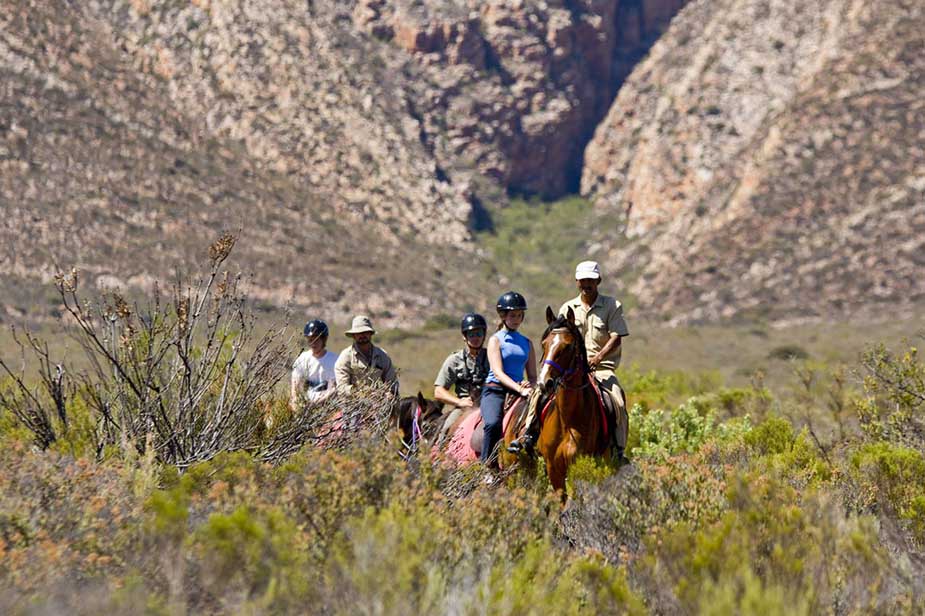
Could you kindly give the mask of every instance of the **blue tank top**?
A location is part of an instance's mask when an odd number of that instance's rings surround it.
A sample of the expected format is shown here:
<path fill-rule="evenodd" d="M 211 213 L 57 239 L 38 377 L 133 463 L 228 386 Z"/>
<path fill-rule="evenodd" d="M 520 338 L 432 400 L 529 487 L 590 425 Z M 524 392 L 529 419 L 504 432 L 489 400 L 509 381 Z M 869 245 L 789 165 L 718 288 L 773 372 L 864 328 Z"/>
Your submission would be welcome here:
<path fill-rule="evenodd" d="M 499 340 L 504 373 L 517 383 L 524 379 L 524 368 L 528 360 L 530 344 L 528 338 L 518 332 L 501 329 L 493 335 Z M 493 371 L 489 370 L 486 382 L 500 384 Z"/>

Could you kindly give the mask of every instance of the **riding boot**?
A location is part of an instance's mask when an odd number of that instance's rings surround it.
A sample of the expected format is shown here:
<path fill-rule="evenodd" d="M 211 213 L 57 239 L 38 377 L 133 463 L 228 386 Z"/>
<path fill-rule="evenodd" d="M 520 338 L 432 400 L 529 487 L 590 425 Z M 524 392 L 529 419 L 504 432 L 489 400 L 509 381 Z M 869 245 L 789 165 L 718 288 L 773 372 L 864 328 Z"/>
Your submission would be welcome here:
<path fill-rule="evenodd" d="M 539 403 L 542 393 L 536 388 L 530 395 L 525 423 L 524 432 L 520 437 L 512 441 L 507 447 L 507 451 L 511 453 L 518 453 L 525 451 L 532 456 L 534 447 L 538 437 L 540 425 L 538 409 L 541 405 Z"/>

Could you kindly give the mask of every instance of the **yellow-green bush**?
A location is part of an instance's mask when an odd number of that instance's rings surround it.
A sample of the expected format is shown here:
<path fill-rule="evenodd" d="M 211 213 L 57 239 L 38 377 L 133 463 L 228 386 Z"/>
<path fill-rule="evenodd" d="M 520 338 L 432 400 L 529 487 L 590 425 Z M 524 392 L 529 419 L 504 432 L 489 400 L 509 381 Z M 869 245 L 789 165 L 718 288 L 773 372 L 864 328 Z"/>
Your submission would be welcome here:
<path fill-rule="evenodd" d="M 630 410 L 630 438 L 628 442 L 628 449 L 634 455 L 653 457 L 662 459 L 677 453 L 692 453 L 709 440 L 725 441 L 739 439 L 751 429 L 748 415 L 717 424 L 715 411 L 704 398 L 694 397 L 683 404 L 667 412 L 661 409 L 646 410 L 639 405 L 634 405 Z"/>
<path fill-rule="evenodd" d="M 857 400 L 855 404 L 862 427 L 869 437 L 875 440 L 884 440 L 919 448 L 925 444 L 925 365 L 919 361 L 917 346 L 910 346 L 904 353 L 895 354 L 882 345 L 876 345 L 866 350 L 862 358 L 862 365 L 866 372 L 864 383 L 865 396 Z"/>
<path fill-rule="evenodd" d="M 240 506 L 229 514 L 214 513 L 199 527 L 191 538 L 191 550 L 202 565 L 202 581 L 204 590 L 210 593 L 216 603 L 236 609 L 248 604 L 273 612 L 297 608 L 301 600 L 308 599 L 312 581 L 309 575 L 306 539 L 294 522 L 279 507 L 267 506 L 252 507 Z"/>
<path fill-rule="evenodd" d="M 684 520 L 647 541 L 651 552 L 642 563 L 646 582 L 666 605 L 695 606 L 703 613 L 817 613 L 834 609 L 838 605 L 850 605 L 860 609 L 876 600 L 878 587 L 886 573 L 887 556 L 879 546 L 874 528 L 866 519 L 846 518 L 830 494 L 812 491 L 801 493 L 785 483 L 765 475 L 742 475 L 730 484 L 728 496 L 730 509 L 714 522 L 698 526 Z M 654 589 L 671 587 L 671 592 Z"/>
<path fill-rule="evenodd" d="M 906 522 L 916 539 L 921 542 L 925 541 L 925 457 L 920 451 L 882 441 L 864 445 L 852 454 L 850 462 L 860 481 L 862 486 L 868 490 L 874 500 L 879 501 L 888 511 Z"/>
<path fill-rule="evenodd" d="M 723 387 L 715 391 L 704 395 L 707 404 L 716 410 L 720 417 L 739 417 L 746 416 L 759 419 L 763 418 L 771 409 L 774 403 L 774 399 L 769 390 L 762 388 L 749 387 L 745 388 L 731 388 Z"/>
<path fill-rule="evenodd" d="M 569 468 L 567 479 L 569 483 L 580 481 L 595 484 L 599 483 L 617 472 L 620 466 L 620 462 L 608 456 L 600 457 L 589 456 L 583 455 L 578 457 Z"/>
<path fill-rule="evenodd" d="M 760 455 L 778 454 L 788 451 L 792 448 L 795 438 L 793 427 L 790 422 L 782 418 L 772 416 L 756 426 L 748 433 L 744 435 L 744 442 Z"/>

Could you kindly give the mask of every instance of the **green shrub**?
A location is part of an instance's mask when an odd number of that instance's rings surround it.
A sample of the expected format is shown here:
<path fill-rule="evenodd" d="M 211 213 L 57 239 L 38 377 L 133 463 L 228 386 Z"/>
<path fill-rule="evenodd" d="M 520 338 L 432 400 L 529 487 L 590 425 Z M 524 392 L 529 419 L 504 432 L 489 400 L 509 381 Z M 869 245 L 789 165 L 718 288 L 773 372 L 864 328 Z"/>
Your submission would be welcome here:
<path fill-rule="evenodd" d="M 760 419 L 764 417 L 771 409 L 774 403 L 774 399 L 770 391 L 764 388 L 749 387 L 745 388 L 728 388 L 724 387 L 715 392 L 705 395 L 706 400 L 711 407 L 715 408 L 720 415 L 726 417 L 736 417 L 747 416 Z"/>
<path fill-rule="evenodd" d="M 914 537 L 921 542 L 925 541 L 925 484 L 925 456 L 919 451 L 885 442 L 877 442 L 864 445 L 852 454 L 850 461 L 862 484 L 870 493 L 873 499 L 878 501 L 891 513 L 907 523 Z"/>
<path fill-rule="evenodd" d="M 0 404 L 0 446 L 4 447 L 14 441 L 29 442 L 33 437 L 32 432 L 16 419 L 8 409 Z M 0 387 L 5 386 L 0 383 Z"/>
<path fill-rule="evenodd" d="M 633 454 L 658 458 L 665 458 L 674 454 L 683 452 L 692 453 L 708 440 L 728 441 L 737 439 L 751 430 L 749 418 L 745 416 L 717 424 L 715 420 L 715 412 L 708 404 L 707 399 L 695 397 L 690 399 L 685 403 L 668 412 L 658 409 L 646 412 L 641 405 L 634 405 L 630 411 L 630 421 L 633 450 Z"/>
<path fill-rule="evenodd" d="M 619 462 L 609 457 L 579 456 L 568 469 L 568 474 L 567 479 L 569 483 L 577 481 L 583 481 L 588 483 L 597 484 L 616 473 L 619 468 Z"/>
<path fill-rule="evenodd" d="M 670 585 L 674 591 L 662 601 L 698 607 L 698 611 L 710 613 L 794 613 L 816 613 L 827 610 L 835 603 L 861 608 L 875 600 L 877 584 L 886 574 L 887 560 L 873 527 L 866 519 L 846 518 L 830 495 L 813 491 L 799 492 L 784 482 L 765 475 L 744 474 L 731 483 L 728 495 L 730 509 L 714 522 L 699 527 L 683 521 L 648 540 L 652 554 L 644 559 L 646 582 L 653 589 Z"/>
<path fill-rule="evenodd" d="M 580 558 L 570 562 L 563 562 L 554 549 L 546 541 L 539 541 L 530 545 L 522 558 L 496 566 L 492 573 L 489 586 L 478 612 L 519 615 L 560 614 L 566 615 L 593 614 L 645 614 L 643 602 L 631 592 L 623 573 L 592 558 Z"/>
<path fill-rule="evenodd" d="M 657 407 L 676 404 L 691 397 L 705 394 L 718 388 L 721 382 L 721 378 L 718 372 L 701 372 L 692 374 L 684 371 L 654 371 L 643 372 L 633 363 L 625 369 L 621 369 L 620 380 L 630 400 L 641 405 L 646 410 Z"/>
<path fill-rule="evenodd" d="M 761 455 L 778 454 L 788 451 L 792 448 L 795 438 L 792 425 L 785 419 L 778 417 L 769 417 L 763 422 L 754 427 L 750 432 L 744 435 L 744 442 Z"/>
<path fill-rule="evenodd" d="M 864 383 L 865 396 L 855 402 L 862 428 L 872 440 L 884 440 L 925 450 L 925 378 L 925 365 L 918 360 L 918 349 L 911 345 L 905 353 L 897 355 L 887 350 L 885 346 L 879 345 L 867 349 L 862 358 L 862 364 L 866 372 Z"/>
<path fill-rule="evenodd" d="M 804 360 L 809 358 L 809 353 L 801 347 L 797 345 L 782 345 L 772 349 L 768 354 L 768 359 L 785 361 Z"/>
<path fill-rule="evenodd" d="M 213 513 L 192 538 L 193 551 L 202 559 L 206 574 L 203 578 L 204 586 L 218 602 L 228 605 L 229 601 L 248 603 L 265 610 L 276 611 L 295 608 L 300 600 L 308 598 L 311 580 L 308 574 L 306 546 L 299 540 L 304 538 L 293 521 L 277 507 L 255 508 L 240 506 L 229 514 Z M 228 607 L 237 607 L 234 602 Z"/>

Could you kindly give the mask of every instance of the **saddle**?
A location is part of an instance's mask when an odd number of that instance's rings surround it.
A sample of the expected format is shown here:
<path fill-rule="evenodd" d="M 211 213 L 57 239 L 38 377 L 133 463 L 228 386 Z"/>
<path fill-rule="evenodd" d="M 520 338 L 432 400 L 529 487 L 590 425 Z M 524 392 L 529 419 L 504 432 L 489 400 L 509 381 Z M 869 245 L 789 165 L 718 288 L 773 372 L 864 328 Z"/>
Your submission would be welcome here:
<path fill-rule="evenodd" d="M 608 447 L 615 448 L 619 448 L 616 438 L 618 429 L 617 410 L 612 397 L 608 392 L 602 390 L 596 378 L 591 375 L 588 376 L 592 388 L 596 395 L 597 403 L 597 407 L 602 416 L 606 438 L 608 443 Z M 540 422 L 544 421 L 547 413 L 551 405 L 552 399 L 543 399 L 539 403 L 542 410 L 540 416 Z"/>
<path fill-rule="evenodd" d="M 482 418 L 478 408 L 470 409 L 456 409 L 447 418 L 441 431 L 441 436 L 433 450 L 433 456 L 443 453 L 450 460 L 458 464 L 464 464 L 478 460 L 480 455 L 483 442 Z M 524 399 L 512 395 L 510 401 L 506 400 L 503 424 L 503 429 L 506 429 L 519 407 L 511 402 L 511 400 Z"/>
<path fill-rule="evenodd" d="M 522 397 L 508 393 L 506 396 L 502 412 L 503 416 L 502 425 L 502 431 L 506 430 L 509 423 L 514 416 L 513 410 L 517 402 L 524 399 Z M 484 439 L 484 431 L 481 429 L 474 429 L 469 441 L 470 448 L 480 456 Z M 481 428 L 481 417 L 476 424 L 476 428 Z"/>
<path fill-rule="evenodd" d="M 625 445 L 620 443 L 621 421 L 617 414 L 622 413 L 624 422 L 628 422 L 627 409 L 625 408 L 626 396 L 625 391 L 618 384 L 624 403 L 624 408 L 618 408 L 612 396 L 606 391 L 601 388 L 596 378 L 591 378 L 592 386 L 597 394 L 599 399 L 605 420 L 605 424 L 608 436 L 608 446 L 615 452 L 622 456 Z M 624 427 L 623 441 L 626 436 Z"/>

